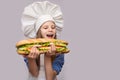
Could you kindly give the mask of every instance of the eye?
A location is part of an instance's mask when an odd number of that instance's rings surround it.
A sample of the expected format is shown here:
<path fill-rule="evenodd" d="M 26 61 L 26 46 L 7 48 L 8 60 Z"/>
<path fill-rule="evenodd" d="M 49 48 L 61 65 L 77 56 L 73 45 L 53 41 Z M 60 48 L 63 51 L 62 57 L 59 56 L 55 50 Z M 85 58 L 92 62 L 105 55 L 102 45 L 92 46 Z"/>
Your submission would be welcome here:
<path fill-rule="evenodd" d="M 48 26 L 45 26 L 42 28 L 47 29 L 48 29 Z"/>
<path fill-rule="evenodd" d="M 51 28 L 54 29 L 57 27 L 53 25 L 52 24 Z"/>

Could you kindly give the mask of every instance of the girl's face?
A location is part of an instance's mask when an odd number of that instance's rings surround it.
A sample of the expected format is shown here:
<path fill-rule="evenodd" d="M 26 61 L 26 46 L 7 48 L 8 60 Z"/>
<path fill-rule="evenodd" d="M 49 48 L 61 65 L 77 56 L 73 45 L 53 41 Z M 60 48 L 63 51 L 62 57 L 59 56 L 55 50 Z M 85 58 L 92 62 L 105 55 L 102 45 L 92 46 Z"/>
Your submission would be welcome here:
<path fill-rule="evenodd" d="M 40 28 L 40 30 L 42 38 L 55 38 L 56 34 L 56 27 L 54 22 L 52 21 L 48 21 L 44 23 Z M 39 32 L 39 34 L 40 34 L 40 33 Z"/>

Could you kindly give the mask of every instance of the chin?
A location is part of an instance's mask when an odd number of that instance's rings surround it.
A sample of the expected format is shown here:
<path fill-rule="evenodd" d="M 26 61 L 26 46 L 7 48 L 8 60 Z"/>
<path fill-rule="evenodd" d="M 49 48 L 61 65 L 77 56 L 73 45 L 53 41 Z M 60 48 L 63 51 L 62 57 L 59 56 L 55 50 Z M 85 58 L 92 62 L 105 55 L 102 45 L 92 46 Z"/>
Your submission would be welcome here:
<path fill-rule="evenodd" d="M 47 38 L 51 39 L 53 39 L 55 38 L 49 37 Z"/>
<path fill-rule="evenodd" d="M 55 39 L 52 37 L 46 37 L 44 38 L 51 39 Z"/>

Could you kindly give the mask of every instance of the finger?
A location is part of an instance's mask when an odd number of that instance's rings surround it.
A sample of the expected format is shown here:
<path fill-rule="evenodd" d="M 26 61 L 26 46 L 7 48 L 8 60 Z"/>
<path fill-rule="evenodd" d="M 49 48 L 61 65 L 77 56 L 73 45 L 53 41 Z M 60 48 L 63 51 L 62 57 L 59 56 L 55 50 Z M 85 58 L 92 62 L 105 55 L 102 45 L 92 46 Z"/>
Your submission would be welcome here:
<path fill-rule="evenodd" d="M 51 45 L 51 51 L 52 55 L 55 55 L 56 48 L 54 44 L 53 43 L 49 44 Z"/>
<path fill-rule="evenodd" d="M 38 47 L 39 48 L 42 46 L 40 45 L 36 45 L 32 46 L 35 48 L 35 51 L 38 56 L 39 54 L 43 53 L 43 51 L 39 51 Z"/>
<path fill-rule="evenodd" d="M 40 54 L 46 53 L 43 51 L 39 51 L 39 55 Z"/>
<path fill-rule="evenodd" d="M 35 51 L 35 47 L 32 47 L 30 51 L 30 56 L 33 56 Z"/>
<path fill-rule="evenodd" d="M 45 55 L 50 56 L 52 55 L 51 52 L 50 48 L 45 54 Z"/>
<path fill-rule="evenodd" d="M 28 57 L 33 58 L 37 57 L 36 56 L 36 48 L 34 47 L 32 47 L 30 51 L 30 55 L 29 53 Z"/>
<path fill-rule="evenodd" d="M 35 53 L 31 53 L 28 55 L 29 58 L 33 58 L 34 54 Z"/>
<path fill-rule="evenodd" d="M 38 57 L 40 53 L 39 53 L 38 49 L 35 48 L 35 55 L 33 55 L 37 58 Z"/>
<path fill-rule="evenodd" d="M 55 52 L 56 51 L 56 47 L 52 42 L 51 47 L 52 52 Z"/>
<path fill-rule="evenodd" d="M 51 54 L 52 53 L 52 49 L 51 44 L 47 53 Z"/>

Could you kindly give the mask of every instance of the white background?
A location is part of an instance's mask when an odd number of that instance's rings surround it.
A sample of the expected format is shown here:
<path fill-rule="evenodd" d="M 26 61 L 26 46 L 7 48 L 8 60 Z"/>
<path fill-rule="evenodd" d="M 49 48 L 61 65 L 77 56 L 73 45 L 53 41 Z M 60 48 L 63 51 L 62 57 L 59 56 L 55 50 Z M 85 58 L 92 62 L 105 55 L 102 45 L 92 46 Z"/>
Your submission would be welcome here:
<path fill-rule="evenodd" d="M 61 38 L 68 41 L 71 52 L 65 56 L 65 64 L 63 70 L 60 75 L 64 76 L 64 80 L 120 80 L 120 4 L 119 6 L 120 1 L 118 0 L 48 0 L 60 5 L 62 9 L 64 15 L 65 23 Z M 24 62 L 22 57 L 16 53 L 15 43 L 20 40 L 24 38 L 23 34 L 21 30 L 21 23 L 20 21 L 22 12 L 23 12 L 24 7 L 31 3 L 35 1 L 40 1 L 38 0 L 8 0 L 10 1 L 2 0 L 4 1 L 0 1 L 0 38 L 0 42 L 1 46 L 0 47 L 1 51 L 0 60 L 0 80 L 26 80 L 27 74 L 27 68 Z"/>

